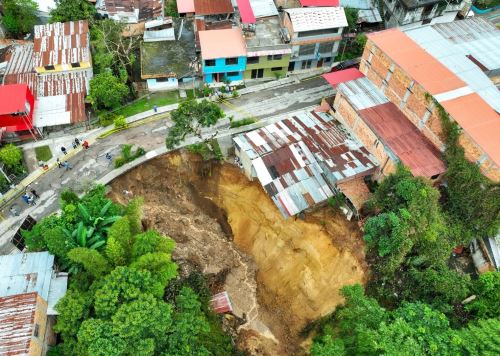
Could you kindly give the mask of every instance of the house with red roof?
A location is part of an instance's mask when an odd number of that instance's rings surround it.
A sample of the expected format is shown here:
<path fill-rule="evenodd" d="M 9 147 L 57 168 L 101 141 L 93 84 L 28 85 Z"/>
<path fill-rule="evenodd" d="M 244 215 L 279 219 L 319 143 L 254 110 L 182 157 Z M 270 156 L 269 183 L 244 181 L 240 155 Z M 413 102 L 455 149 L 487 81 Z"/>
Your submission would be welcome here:
<path fill-rule="evenodd" d="M 30 131 L 33 127 L 33 117 L 35 101 L 34 97 L 27 84 L 11 84 L 0 86 L 0 128 L 8 132 L 15 132 Z"/>

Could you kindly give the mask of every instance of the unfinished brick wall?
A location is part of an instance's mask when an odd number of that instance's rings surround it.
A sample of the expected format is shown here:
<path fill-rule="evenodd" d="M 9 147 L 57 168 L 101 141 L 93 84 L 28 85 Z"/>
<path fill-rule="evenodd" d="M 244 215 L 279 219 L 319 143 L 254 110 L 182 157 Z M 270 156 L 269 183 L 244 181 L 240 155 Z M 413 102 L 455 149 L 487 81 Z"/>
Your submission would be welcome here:
<path fill-rule="evenodd" d="M 389 100 L 399 107 L 405 115 L 439 150 L 444 151 L 444 138 L 439 114 L 432 101 L 426 98 L 426 91 L 421 85 L 417 83 L 401 68 L 394 62 L 371 41 L 368 40 L 364 51 L 360 65 L 360 69 L 386 96 Z M 499 167 L 485 155 L 483 150 L 464 132 L 461 136 L 460 142 L 464 149 L 467 159 L 473 162 L 481 161 L 480 166 L 483 173 L 491 179 L 495 181 L 500 181 L 500 176 Z"/>

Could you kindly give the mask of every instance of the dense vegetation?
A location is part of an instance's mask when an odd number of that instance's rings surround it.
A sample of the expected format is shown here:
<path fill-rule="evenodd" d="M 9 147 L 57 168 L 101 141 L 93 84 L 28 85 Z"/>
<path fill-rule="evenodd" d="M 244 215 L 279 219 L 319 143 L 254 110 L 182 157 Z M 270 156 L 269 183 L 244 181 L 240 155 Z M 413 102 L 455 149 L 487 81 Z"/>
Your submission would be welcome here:
<path fill-rule="evenodd" d="M 8 176 L 18 176 L 25 173 L 25 168 L 23 162 L 23 154 L 22 149 L 12 144 L 7 144 L 0 149 L 0 163 L 3 167 L 3 172 Z M 4 174 L 0 174 L 0 191 L 2 191 L 8 187 L 9 183 L 5 177 Z"/>
<path fill-rule="evenodd" d="M 63 22 L 83 20 L 92 20 L 96 12 L 95 7 L 86 0 L 55 0 L 55 8 L 50 11 L 50 23 L 59 22 Z"/>
<path fill-rule="evenodd" d="M 61 194 L 61 214 L 49 216 L 43 219 L 30 231 L 23 232 L 29 251 L 47 250 L 55 255 L 60 265 L 70 272 L 70 284 L 67 294 L 56 306 L 59 314 L 54 330 L 60 334 L 62 342 L 50 350 L 51 355 L 212 355 L 232 354 L 233 350 L 231 339 L 221 330 L 219 318 L 209 309 L 208 302 L 210 295 L 203 277 L 196 273 L 184 278 L 178 277 L 177 264 L 170 258 L 175 245 L 173 240 L 153 230 L 143 231 L 141 220 L 141 199 L 132 199 L 127 206 L 121 206 L 113 203 L 104 196 L 105 188 L 99 185 L 80 198 L 70 190 Z"/>
<path fill-rule="evenodd" d="M 460 133 L 458 126 L 452 122 L 442 107 L 435 103 L 440 116 L 446 141 L 445 159 L 448 169 L 445 178 L 447 184 L 439 191 L 423 178 L 413 177 L 407 169 L 401 166 L 378 186 L 372 199 L 367 205 L 370 216 L 364 225 L 364 238 L 367 244 L 367 255 L 372 268 L 372 275 L 367 287 L 368 297 L 360 285 L 345 287 L 342 292 L 347 301 L 335 313 L 322 321 L 311 350 L 312 355 L 336 355 L 383 354 L 416 355 L 432 354 L 447 355 L 495 355 L 500 353 L 500 272 L 487 272 L 475 278 L 451 268 L 449 262 L 453 246 L 467 245 L 475 238 L 494 235 L 499 230 L 500 194 L 498 186 L 482 175 L 478 166 L 468 161 L 459 143 Z"/>
<path fill-rule="evenodd" d="M 3 17 L 1 17 L 1 21 L 7 32 L 11 36 L 15 38 L 19 38 L 33 30 L 33 26 L 36 24 L 37 18 L 38 4 L 32 0 L 3 0 L 2 4 L 3 10 Z"/>

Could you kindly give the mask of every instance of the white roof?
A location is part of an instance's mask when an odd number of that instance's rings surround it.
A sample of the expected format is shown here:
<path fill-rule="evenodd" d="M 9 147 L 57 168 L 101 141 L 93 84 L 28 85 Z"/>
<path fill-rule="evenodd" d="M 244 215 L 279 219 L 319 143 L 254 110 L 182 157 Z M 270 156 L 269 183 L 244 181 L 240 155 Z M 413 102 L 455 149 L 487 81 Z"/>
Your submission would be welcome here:
<path fill-rule="evenodd" d="M 342 7 L 321 7 L 317 8 L 313 7 L 308 7 L 306 8 L 298 8 L 288 9 L 284 10 L 289 14 L 292 23 L 293 29 L 296 32 L 308 31 L 335 28 L 345 27 L 348 25 L 344 10 Z"/>
<path fill-rule="evenodd" d="M 37 98 L 35 108 L 35 118 L 34 122 L 36 127 L 42 127 L 59 125 L 70 124 L 71 120 L 70 112 L 66 110 L 67 95 L 56 95 L 58 96 L 39 97 Z"/>
<path fill-rule="evenodd" d="M 276 16 L 278 15 L 278 11 L 275 4 L 273 0 L 248 0 L 250 1 L 250 5 L 253 11 L 255 18 L 260 18 L 265 17 Z"/>

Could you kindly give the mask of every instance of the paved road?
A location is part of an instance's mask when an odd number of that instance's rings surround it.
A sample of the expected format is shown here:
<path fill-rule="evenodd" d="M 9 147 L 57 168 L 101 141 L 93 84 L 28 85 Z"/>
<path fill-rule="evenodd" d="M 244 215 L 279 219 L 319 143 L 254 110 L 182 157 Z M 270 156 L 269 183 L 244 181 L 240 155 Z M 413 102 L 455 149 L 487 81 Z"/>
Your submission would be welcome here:
<path fill-rule="evenodd" d="M 82 193 L 97 180 L 103 177 L 112 171 L 114 167 L 110 165 L 104 156 L 109 151 L 115 158 L 120 152 L 120 145 L 125 144 L 141 145 L 147 151 L 163 148 L 165 136 L 171 123 L 167 117 L 119 132 L 91 144 L 89 149 L 76 152 L 68 161 L 74 168 L 67 171 L 63 168 L 50 170 L 38 179 L 31 185 L 41 197 L 40 202 L 35 207 L 29 207 L 20 198 L 15 202 L 22 210 L 19 217 L 11 217 L 7 207 L 3 213 L 8 218 L 0 223 L 0 254 L 10 253 L 14 249 L 10 241 L 24 219 L 28 214 L 37 220 L 59 209 L 58 202 L 59 193 L 63 190 L 69 188 Z M 301 83 L 249 94 L 230 101 L 231 108 L 223 106 L 228 115 L 241 115 L 245 112 L 254 112 L 257 117 L 267 121 L 273 115 L 277 115 L 307 107 L 319 103 L 322 97 L 330 95 L 332 91 L 330 87 L 326 85 L 322 78 L 315 78 Z M 228 126 L 228 120 L 224 119 L 220 123 L 218 128 L 212 128 L 214 132 Z M 238 107 L 238 110 L 232 109 Z"/>

